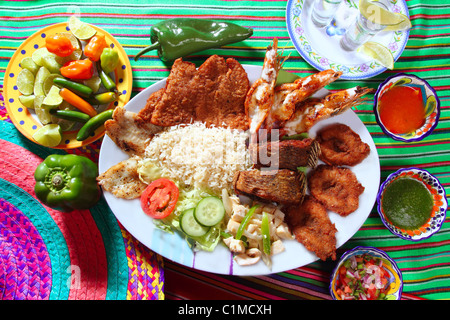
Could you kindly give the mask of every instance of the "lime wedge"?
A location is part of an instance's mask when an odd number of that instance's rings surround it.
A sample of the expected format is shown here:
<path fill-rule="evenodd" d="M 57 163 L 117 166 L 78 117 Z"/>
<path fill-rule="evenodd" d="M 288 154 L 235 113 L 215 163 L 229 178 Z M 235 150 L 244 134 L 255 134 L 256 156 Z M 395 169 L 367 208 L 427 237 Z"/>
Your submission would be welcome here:
<path fill-rule="evenodd" d="M 83 22 L 76 16 L 74 15 L 70 17 L 68 22 L 68 26 L 71 31 L 76 30 Z"/>
<path fill-rule="evenodd" d="M 20 95 L 18 99 L 22 104 L 24 106 L 30 109 L 34 109 L 34 104 L 35 96 L 33 95 Z"/>
<path fill-rule="evenodd" d="M 73 48 L 76 49 L 81 49 L 81 44 L 78 38 L 75 37 L 73 33 L 69 32 L 64 32 L 60 34 L 63 35 L 68 38 L 71 42 Z"/>
<path fill-rule="evenodd" d="M 45 67 L 41 67 L 38 71 L 34 82 L 34 94 L 37 95 L 45 95 L 44 89 L 43 88 L 43 84 L 46 78 L 50 75 L 50 71 L 46 68 Z"/>
<path fill-rule="evenodd" d="M 58 64 L 63 65 L 70 61 L 80 60 L 79 59 L 81 58 L 83 51 L 82 53 L 82 49 L 75 49 L 70 56 L 62 57 L 57 56 L 56 55 L 55 60 Z"/>
<path fill-rule="evenodd" d="M 395 25 L 399 24 L 403 19 L 399 14 L 392 12 L 387 9 L 382 7 L 377 4 L 377 1 L 365 0 L 359 0 L 359 9 L 362 15 L 368 20 L 373 23 L 379 24 L 384 26 Z"/>
<path fill-rule="evenodd" d="M 35 63 L 31 57 L 26 57 L 21 60 L 20 65 L 23 69 L 27 69 L 31 71 L 34 74 L 36 74 L 39 68 L 39 66 Z"/>
<path fill-rule="evenodd" d="M 42 107 L 46 109 L 52 109 L 57 107 L 61 104 L 63 100 L 59 93 L 60 89 L 55 85 L 53 85 L 46 96 L 44 100 L 43 99 Z"/>
<path fill-rule="evenodd" d="M 51 88 L 54 84 L 53 80 L 56 78 L 61 78 L 63 77 L 59 74 L 54 74 L 52 73 L 44 80 L 43 85 L 44 94 L 47 95 L 49 92 Z"/>
<path fill-rule="evenodd" d="M 52 119 L 49 110 L 46 109 L 42 107 L 45 96 L 43 95 L 37 95 L 39 96 L 35 96 L 34 105 L 34 107 L 35 113 L 40 122 L 44 125 L 51 123 Z"/>
<path fill-rule="evenodd" d="M 62 110 L 76 110 L 78 109 L 67 102 L 68 101 L 62 100 L 64 101 L 60 104 L 59 109 Z"/>
<path fill-rule="evenodd" d="M 412 25 L 410 20 L 406 15 L 399 13 L 398 14 L 402 19 L 398 24 L 387 26 L 385 29 L 385 31 L 401 31 L 408 30 L 412 28 Z"/>
<path fill-rule="evenodd" d="M 32 136 L 35 141 L 40 144 L 47 147 L 55 147 L 59 145 L 62 139 L 61 129 L 59 125 L 57 124 L 47 124 L 37 130 Z"/>
<path fill-rule="evenodd" d="M 391 70 L 394 68 L 394 59 L 392 54 L 389 49 L 382 45 L 376 42 L 369 41 L 360 46 L 357 51 L 366 55 L 372 58 L 378 62 L 385 67 Z"/>
<path fill-rule="evenodd" d="M 77 124 L 76 122 L 68 120 L 62 119 L 54 119 L 53 122 L 54 123 L 59 125 L 61 129 L 62 132 L 65 132 L 73 130 Z"/>
<path fill-rule="evenodd" d="M 61 65 L 56 61 L 56 57 L 52 55 L 46 55 L 48 56 L 43 56 L 41 62 L 42 60 L 42 66 L 43 66 L 48 69 L 51 73 L 60 73 L 60 71 Z"/>
<path fill-rule="evenodd" d="M 86 86 L 90 87 L 93 91 L 95 94 L 100 89 L 101 81 L 100 77 L 96 75 L 94 75 L 94 76 L 87 80 L 83 81 Z"/>
<path fill-rule="evenodd" d="M 17 77 L 16 84 L 19 91 L 21 93 L 24 95 L 29 95 L 33 93 L 34 89 L 35 77 L 31 71 L 27 69 L 22 69 L 19 73 Z"/>
<path fill-rule="evenodd" d="M 95 35 L 97 31 L 91 26 L 90 25 L 79 20 L 76 16 L 72 16 L 69 20 L 69 26 L 70 30 L 74 36 L 81 40 L 87 40 L 91 38 Z"/>
<path fill-rule="evenodd" d="M 31 57 L 34 62 L 39 66 L 43 66 L 43 57 L 48 56 L 55 56 L 54 54 L 49 52 L 46 47 L 43 47 L 39 48 L 35 51 L 33 53 Z"/>

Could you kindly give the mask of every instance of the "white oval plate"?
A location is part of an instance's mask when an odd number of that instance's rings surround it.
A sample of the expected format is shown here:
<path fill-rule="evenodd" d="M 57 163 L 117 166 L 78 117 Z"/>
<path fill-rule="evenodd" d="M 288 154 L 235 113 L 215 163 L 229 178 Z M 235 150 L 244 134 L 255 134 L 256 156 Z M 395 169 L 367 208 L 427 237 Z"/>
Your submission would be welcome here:
<path fill-rule="evenodd" d="M 286 249 L 283 253 L 274 256 L 271 270 L 261 261 L 257 264 L 251 266 L 241 267 L 234 263 L 231 252 L 223 245 L 218 245 L 213 252 L 193 252 L 180 234 L 170 234 L 155 228 L 152 219 L 142 212 L 139 200 L 126 200 L 117 198 L 108 192 L 104 192 L 105 198 L 112 211 L 120 222 L 133 236 L 150 249 L 166 258 L 183 265 L 196 269 L 220 274 L 248 276 L 264 275 L 294 269 L 308 264 L 317 260 L 316 255 L 310 252 L 302 245 L 294 240 L 284 242 Z M 374 205 L 380 181 L 380 168 L 378 154 L 372 138 L 364 125 L 355 113 L 350 110 L 340 115 L 320 122 L 311 129 L 310 133 L 313 138 L 317 130 L 327 124 L 337 122 L 345 123 L 361 136 L 362 140 L 369 144 L 371 151 L 370 155 L 360 164 L 352 168 L 358 179 L 365 188 L 365 192 L 360 196 L 360 206 L 357 211 L 344 218 L 330 211 L 330 220 L 335 223 L 337 230 L 337 247 L 341 246 L 356 233 L 366 220 Z M 106 134 L 99 153 L 99 172 L 102 173 L 114 165 L 128 158 L 126 154 L 118 148 Z M 166 80 L 161 80 L 135 96 L 126 106 L 127 110 L 138 112 L 145 104 L 150 94 L 164 87 Z M 243 65 L 252 83 L 260 77 L 262 68 L 258 66 L 251 66 Z M 324 90 L 322 94 L 328 91 Z"/>
<path fill-rule="evenodd" d="M 311 20 L 312 5 L 315 0 L 288 0 L 286 11 L 286 19 L 288 32 L 295 47 L 302 57 L 313 67 L 320 71 L 328 69 L 332 69 L 344 72 L 340 79 L 353 80 L 359 80 L 373 77 L 384 72 L 386 68 L 371 58 L 365 55 L 355 52 L 349 52 L 342 49 L 339 43 L 347 24 L 355 18 L 354 14 L 358 13 L 357 4 L 357 0 L 344 0 L 339 8 L 335 19 L 326 28 L 317 28 Z M 406 45 L 409 35 L 409 31 L 399 31 L 397 32 L 380 32 L 371 40 L 382 44 L 387 47 L 392 54 L 395 62 L 400 57 Z M 404 0 L 387 0 L 389 7 L 392 11 L 402 13 L 409 17 L 408 8 Z"/>

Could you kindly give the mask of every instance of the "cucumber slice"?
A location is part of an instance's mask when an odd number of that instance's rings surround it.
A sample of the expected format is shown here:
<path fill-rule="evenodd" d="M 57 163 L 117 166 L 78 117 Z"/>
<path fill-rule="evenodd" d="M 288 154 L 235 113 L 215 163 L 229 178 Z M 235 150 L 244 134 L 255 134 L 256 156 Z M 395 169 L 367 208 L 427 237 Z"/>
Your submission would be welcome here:
<path fill-rule="evenodd" d="M 210 227 L 215 225 L 219 223 L 224 217 L 225 213 L 225 209 L 222 200 L 217 197 L 213 196 L 209 196 L 200 200 L 195 209 L 194 215 L 197 222 L 204 226 Z"/>
<path fill-rule="evenodd" d="M 182 213 L 181 217 L 180 218 L 180 226 L 183 232 L 187 234 L 188 236 L 193 237 L 200 237 L 204 235 L 209 231 L 209 227 L 206 227 L 201 225 L 196 221 L 194 217 L 194 213 L 195 209 L 193 207 L 192 209 L 188 209 Z"/>

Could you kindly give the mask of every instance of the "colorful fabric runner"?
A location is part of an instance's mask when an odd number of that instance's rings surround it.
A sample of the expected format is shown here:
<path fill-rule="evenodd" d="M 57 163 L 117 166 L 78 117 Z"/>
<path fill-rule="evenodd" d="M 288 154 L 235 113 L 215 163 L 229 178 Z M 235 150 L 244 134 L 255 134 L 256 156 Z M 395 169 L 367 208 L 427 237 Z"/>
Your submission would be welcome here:
<path fill-rule="evenodd" d="M 158 258 L 137 242 L 115 221 L 105 202 L 88 212 L 81 212 L 64 223 L 80 227 L 79 234 L 72 234 L 57 214 L 42 206 L 34 199 L 27 183 L 22 184 L 3 173 L 0 182 L 0 220 L 2 224 L 0 235 L 0 297 L 4 299 L 39 298 L 69 299 L 151 298 L 151 289 L 161 289 L 156 298 L 177 299 L 309 299 L 325 300 L 331 298 L 328 291 L 329 277 L 335 263 L 318 261 L 296 269 L 268 276 L 248 277 L 223 276 L 196 271 L 164 259 L 164 294 L 162 293 L 162 268 L 155 274 L 161 278 L 156 280 L 149 267 L 156 267 Z M 191 56 L 187 60 L 200 64 L 211 54 L 234 57 L 243 64 L 262 65 L 266 48 L 276 36 L 285 54 L 290 56 L 284 66 L 285 70 L 304 76 L 316 72 L 297 52 L 290 41 L 286 26 L 286 0 L 280 0 L 166 0 L 118 1 L 104 0 L 100 2 L 75 0 L 67 2 L 45 0 L 35 1 L 10 1 L 0 3 L 0 82 L 6 77 L 5 70 L 16 48 L 29 36 L 38 30 L 52 24 L 65 21 L 74 13 L 79 14 L 83 21 L 94 24 L 108 31 L 121 43 L 130 58 L 133 72 L 133 96 L 169 74 L 169 66 L 163 63 L 153 51 L 135 63 L 133 56 L 149 43 L 149 31 L 152 25 L 164 19 L 179 17 L 195 17 L 229 21 L 255 29 L 253 36 L 245 41 L 219 49 L 209 50 Z M 329 86 L 329 90 L 347 88 L 358 84 L 376 89 L 385 78 L 399 72 L 412 73 L 428 81 L 437 91 L 441 104 L 441 115 L 439 124 L 432 135 L 420 142 L 406 144 L 394 141 L 385 135 L 377 124 L 372 109 L 373 95 L 363 104 L 354 110 L 367 127 L 376 145 L 380 159 L 382 180 L 399 168 L 414 166 L 426 169 L 435 175 L 450 194 L 450 109 L 450 66 L 449 61 L 450 1 L 406 0 L 413 26 L 404 52 L 395 64 L 395 69 L 363 81 L 339 81 Z M 374 208 L 360 230 L 338 250 L 339 254 L 358 245 L 374 246 L 387 252 L 397 263 L 402 272 L 404 281 L 403 299 L 450 299 L 450 225 L 448 216 L 439 232 L 429 239 L 417 242 L 403 240 L 391 234 L 384 226 Z M 2 150 L 0 161 L 10 164 L 25 158 L 31 163 L 19 172 L 28 179 L 38 160 L 53 150 L 38 147 L 24 138 L 10 123 L 4 106 L 0 107 Z M 65 273 L 74 265 L 91 267 L 93 261 L 100 272 L 95 280 L 82 277 L 79 290 L 67 290 Z M 99 144 L 77 151 L 97 158 Z M 97 254 L 89 251 L 89 247 L 83 249 L 78 241 L 87 235 L 91 238 L 89 242 Z M 20 227 L 31 231 L 26 242 L 22 242 Z M 26 243 L 32 243 L 34 252 L 25 254 Z M 7 265 L 16 266 L 14 274 L 8 272 Z M 97 291 L 88 291 L 98 283 Z M 121 285 L 127 285 L 127 291 L 120 290 Z M 14 154 L 9 153 L 3 148 L 9 148 Z M 38 251 L 45 245 L 46 252 Z M 12 219 L 17 229 L 12 228 Z"/>

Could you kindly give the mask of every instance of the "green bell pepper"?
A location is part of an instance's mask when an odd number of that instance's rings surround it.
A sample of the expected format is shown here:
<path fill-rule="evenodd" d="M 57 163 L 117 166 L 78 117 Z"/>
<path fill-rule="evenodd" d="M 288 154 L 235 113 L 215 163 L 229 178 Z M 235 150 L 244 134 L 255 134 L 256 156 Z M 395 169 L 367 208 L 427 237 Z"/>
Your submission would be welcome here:
<path fill-rule="evenodd" d="M 102 69 L 108 74 L 113 71 L 115 70 L 119 63 L 119 55 L 117 51 L 111 48 L 104 48 L 100 57 L 100 64 Z"/>
<path fill-rule="evenodd" d="M 62 211 L 67 212 L 78 209 L 87 209 L 93 206 L 99 201 L 101 194 L 101 190 L 96 180 L 98 173 L 98 167 L 93 161 L 85 157 L 72 154 L 64 155 L 53 154 L 48 156 L 36 169 L 34 173 L 35 183 L 35 193 L 38 199 L 49 207 Z"/>
<path fill-rule="evenodd" d="M 216 48 L 224 45 L 241 41 L 249 37 L 253 34 L 253 29 L 240 26 L 236 24 L 225 22 L 217 22 L 205 19 L 183 18 L 175 18 L 161 21 L 151 28 L 150 39 L 152 44 L 139 52 L 135 57 L 135 62 L 143 54 L 149 51 L 157 49 L 160 59 L 167 62 L 175 60 L 178 58 L 187 56 L 193 53 L 212 48 Z"/>

